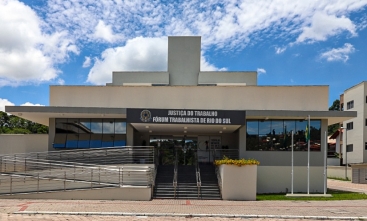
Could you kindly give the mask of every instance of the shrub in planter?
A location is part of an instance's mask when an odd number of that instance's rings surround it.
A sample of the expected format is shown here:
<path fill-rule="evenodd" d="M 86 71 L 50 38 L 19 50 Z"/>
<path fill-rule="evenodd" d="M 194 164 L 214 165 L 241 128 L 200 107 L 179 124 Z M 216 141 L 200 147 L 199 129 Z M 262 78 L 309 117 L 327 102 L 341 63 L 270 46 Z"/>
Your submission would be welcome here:
<path fill-rule="evenodd" d="M 214 163 L 216 166 L 225 165 L 235 165 L 239 166 L 250 165 L 259 165 L 260 163 L 260 162 L 254 159 L 237 159 L 239 160 L 233 159 L 229 159 L 228 157 L 224 156 L 224 158 L 220 160 L 215 160 Z"/>
<path fill-rule="evenodd" d="M 221 191 L 223 200 L 256 200 L 257 174 L 257 165 L 260 165 L 259 161 L 252 159 L 241 159 L 237 160 L 231 159 L 225 157 L 221 160 L 215 160 L 214 163 L 218 167 L 218 171 L 220 175 L 221 179 Z"/>

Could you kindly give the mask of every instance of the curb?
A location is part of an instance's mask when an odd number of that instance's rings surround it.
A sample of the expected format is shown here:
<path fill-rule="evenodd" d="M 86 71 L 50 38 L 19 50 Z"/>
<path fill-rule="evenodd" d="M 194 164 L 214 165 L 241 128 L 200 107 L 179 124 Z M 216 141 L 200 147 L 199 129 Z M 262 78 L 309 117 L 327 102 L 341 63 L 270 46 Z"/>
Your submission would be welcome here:
<path fill-rule="evenodd" d="M 367 216 L 359 217 L 353 217 L 331 216 L 308 216 L 286 215 L 254 215 L 248 214 L 250 215 L 242 214 L 195 214 L 173 213 L 135 213 L 113 212 L 60 212 L 38 211 L 24 211 L 20 212 L 13 212 L 13 214 L 30 215 L 76 215 L 91 216 L 95 215 L 102 216 L 138 216 L 161 217 L 163 216 L 168 217 L 183 217 L 187 218 L 196 217 L 206 217 L 229 218 L 263 218 L 284 219 L 305 219 L 328 220 L 367 220 Z"/>

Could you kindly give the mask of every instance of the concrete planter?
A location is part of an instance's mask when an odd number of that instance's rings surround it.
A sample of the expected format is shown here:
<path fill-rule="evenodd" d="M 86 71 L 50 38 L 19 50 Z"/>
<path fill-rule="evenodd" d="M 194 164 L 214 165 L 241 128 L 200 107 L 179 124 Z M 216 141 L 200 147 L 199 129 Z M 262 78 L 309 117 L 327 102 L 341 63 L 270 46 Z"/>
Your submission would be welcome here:
<path fill-rule="evenodd" d="M 247 165 L 243 166 L 229 165 L 219 165 L 219 172 L 221 177 L 222 187 L 222 200 L 249 200 L 253 201 L 256 200 L 257 175 L 257 165 Z"/>

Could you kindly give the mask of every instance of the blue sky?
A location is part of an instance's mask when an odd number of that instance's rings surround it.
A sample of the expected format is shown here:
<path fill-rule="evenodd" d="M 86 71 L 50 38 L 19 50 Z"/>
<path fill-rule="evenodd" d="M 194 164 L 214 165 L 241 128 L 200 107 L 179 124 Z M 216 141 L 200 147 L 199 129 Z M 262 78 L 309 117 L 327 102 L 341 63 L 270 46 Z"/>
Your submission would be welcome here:
<path fill-rule="evenodd" d="M 346 89 L 367 79 L 367 0 L 275 0 L 271 1 L 259 0 L 232 0 L 228 1 L 212 0 L 169 1 L 133 0 L 82 0 L 0 0 L 0 110 L 4 110 L 4 105 L 49 105 L 49 85 L 104 85 L 111 81 L 112 71 L 166 71 L 167 49 L 167 36 L 176 36 L 197 35 L 202 36 L 202 53 L 201 70 L 258 71 L 258 85 L 330 85 L 329 106 Z"/>

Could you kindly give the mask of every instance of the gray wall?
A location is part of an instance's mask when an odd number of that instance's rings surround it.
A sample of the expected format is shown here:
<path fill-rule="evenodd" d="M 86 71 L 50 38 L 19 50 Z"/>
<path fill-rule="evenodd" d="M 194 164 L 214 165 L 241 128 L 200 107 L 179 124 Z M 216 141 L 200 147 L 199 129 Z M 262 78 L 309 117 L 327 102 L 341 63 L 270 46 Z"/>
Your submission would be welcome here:
<path fill-rule="evenodd" d="M 48 151 L 48 134 L 1 134 L 0 137 L 0 154 L 11 154 L 22 153 L 37 152 L 41 152 Z"/>
<path fill-rule="evenodd" d="M 113 79 L 112 83 L 107 85 L 116 85 L 147 84 L 159 84 L 168 85 L 169 83 L 169 73 L 167 72 L 113 72 L 112 75 L 112 79 Z"/>
<path fill-rule="evenodd" d="M 170 85 L 198 85 L 198 75 L 200 71 L 201 45 L 201 37 L 186 37 L 168 37 L 168 70 L 170 77 Z"/>
<path fill-rule="evenodd" d="M 253 85 L 257 85 L 257 72 L 253 71 L 241 72 L 229 72 L 225 71 L 221 72 L 215 71 L 208 71 L 206 72 L 200 72 L 199 75 L 198 84 L 216 84 L 220 85 L 225 84 L 238 84 Z"/>

